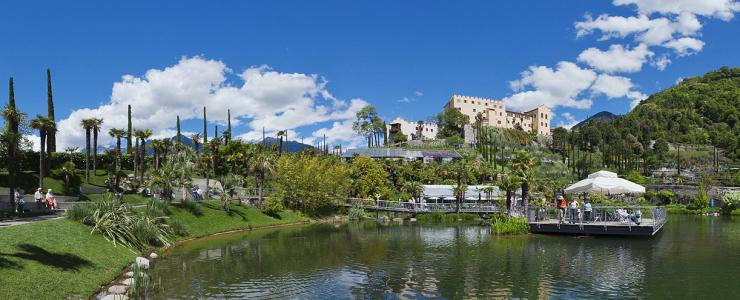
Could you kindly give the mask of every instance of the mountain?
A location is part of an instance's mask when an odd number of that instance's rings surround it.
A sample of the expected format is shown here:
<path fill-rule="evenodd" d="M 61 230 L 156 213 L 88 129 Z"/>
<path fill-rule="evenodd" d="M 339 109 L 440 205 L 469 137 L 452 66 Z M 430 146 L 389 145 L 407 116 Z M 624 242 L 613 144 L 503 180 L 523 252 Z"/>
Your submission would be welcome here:
<path fill-rule="evenodd" d="M 608 122 L 615 119 L 619 117 L 619 116 L 607 111 L 602 111 L 580 122 L 572 127 L 573 129 L 577 129 L 581 127 L 585 124 L 591 121 L 598 122 Z"/>
<path fill-rule="evenodd" d="M 305 149 L 314 148 L 312 146 L 295 141 L 291 140 L 289 141 L 283 141 L 283 150 L 289 152 L 299 152 Z M 265 137 L 265 146 L 279 145 L 280 142 L 278 138 L 270 137 Z M 262 143 L 261 139 L 257 140 L 251 141 L 248 143 L 257 144 Z"/>

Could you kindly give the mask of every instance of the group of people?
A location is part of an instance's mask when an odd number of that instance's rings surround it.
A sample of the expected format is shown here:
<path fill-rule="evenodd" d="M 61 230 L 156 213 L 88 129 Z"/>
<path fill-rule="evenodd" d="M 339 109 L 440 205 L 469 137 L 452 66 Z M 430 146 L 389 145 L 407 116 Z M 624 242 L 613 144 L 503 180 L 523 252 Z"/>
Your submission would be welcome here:
<path fill-rule="evenodd" d="M 43 193 L 42 188 L 38 188 L 34 195 L 35 202 L 38 208 L 44 207 L 48 209 L 57 209 L 58 205 L 52 189 L 48 189 L 46 194 Z M 14 189 L 14 195 L 15 201 L 17 205 L 16 212 L 24 212 L 26 209 L 26 202 L 23 195 L 23 191 L 20 189 Z"/>
<path fill-rule="evenodd" d="M 558 195 L 557 198 L 556 203 L 558 210 L 558 218 L 560 223 L 565 223 L 566 207 L 569 211 L 568 216 L 568 223 L 578 223 L 581 219 L 585 223 L 589 223 L 592 219 L 592 215 L 593 209 L 591 204 L 589 200 L 585 200 L 585 202 L 581 210 L 580 205 L 576 199 L 577 198 L 573 198 L 569 204 L 562 195 Z"/>
<path fill-rule="evenodd" d="M 203 195 L 203 191 L 199 186 L 195 185 L 191 190 L 191 195 L 195 201 L 200 201 L 204 199 Z"/>

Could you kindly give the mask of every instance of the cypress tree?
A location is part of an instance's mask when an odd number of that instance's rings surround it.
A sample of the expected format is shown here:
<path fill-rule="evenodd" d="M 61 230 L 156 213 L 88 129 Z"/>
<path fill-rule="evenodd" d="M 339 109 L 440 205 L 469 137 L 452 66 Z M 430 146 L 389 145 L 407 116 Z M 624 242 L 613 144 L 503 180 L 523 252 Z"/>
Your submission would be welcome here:
<path fill-rule="evenodd" d="M 7 137 L 7 154 L 8 158 L 7 161 L 9 197 L 11 205 L 12 205 L 14 210 L 16 209 L 16 204 L 14 195 L 14 191 L 16 187 L 16 173 L 17 161 L 16 152 L 18 137 L 18 130 L 19 114 L 16 108 L 16 105 L 14 97 L 14 86 L 13 77 L 10 77 L 9 82 L 9 99 L 8 110 L 5 116 L 10 131 Z"/>
<path fill-rule="evenodd" d="M 55 116 L 53 100 L 52 86 L 50 69 L 47 69 L 47 99 L 48 113 L 48 117 L 51 121 L 55 121 Z M 47 154 L 56 152 L 56 143 L 55 139 L 56 131 L 54 130 L 47 133 Z"/>
<path fill-rule="evenodd" d="M 133 149 L 132 148 L 132 109 L 130 103 L 128 106 L 128 121 L 127 140 L 127 153 L 131 153 Z"/>
<path fill-rule="evenodd" d="M 176 140 L 179 145 L 181 142 L 181 132 L 180 119 L 178 114 L 177 119 L 177 135 Z"/>
<path fill-rule="evenodd" d="M 204 105 L 203 110 L 203 139 L 204 151 L 205 153 L 206 146 L 208 142 L 207 137 L 207 123 L 206 108 Z"/>
<path fill-rule="evenodd" d="M 230 141 L 232 133 L 231 121 L 230 118 L 231 118 L 230 113 L 230 109 L 228 109 L 227 112 L 227 119 L 228 129 L 227 127 L 228 134 L 226 137 L 226 145 Z"/>

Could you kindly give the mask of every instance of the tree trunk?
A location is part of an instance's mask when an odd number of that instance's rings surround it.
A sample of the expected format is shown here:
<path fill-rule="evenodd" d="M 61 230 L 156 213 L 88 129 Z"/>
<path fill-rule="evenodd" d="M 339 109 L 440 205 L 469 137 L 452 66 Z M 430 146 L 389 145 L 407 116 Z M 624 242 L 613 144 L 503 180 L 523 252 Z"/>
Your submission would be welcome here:
<path fill-rule="evenodd" d="M 44 152 L 46 145 L 46 140 L 47 136 L 45 132 L 45 130 L 41 130 L 40 133 L 40 140 L 39 163 L 39 189 L 40 187 L 43 191 L 43 184 L 45 173 L 46 168 L 45 165 L 45 157 Z"/>
<path fill-rule="evenodd" d="M 89 184 L 89 170 L 90 150 L 90 128 L 86 128 L 86 147 L 85 168 L 85 179 L 87 184 Z"/>
<path fill-rule="evenodd" d="M 204 199 L 209 199 L 210 181 L 209 173 L 207 170 L 205 175 L 206 179 L 206 183 Z"/>
<path fill-rule="evenodd" d="M 512 206 L 512 202 L 511 200 L 512 196 L 512 192 L 511 190 L 507 190 L 506 193 L 506 208 L 509 214 L 511 214 Z"/>
<path fill-rule="evenodd" d="M 522 197 L 523 207 L 526 209 L 528 205 L 528 193 L 529 185 L 528 180 L 524 179 L 521 184 L 522 193 Z"/>
<path fill-rule="evenodd" d="M 141 145 L 141 162 L 140 164 L 141 172 L 140 174 L 141 178 L 140 182 L 142 186 L 144 183 L 144 176 L 146 169 L 146 165 L 145 161 L 146 157 L 146 141 L 142 138 Z"/>
<path fill-rule="evenodd" d="M 139 157 L 138 153 L 139 143 L 138 137 L 135 142 L 134 150 L 133 148 L 129 153 L 131 153 L 133 156 L 133 162 L 134 180 L 136 180 L 138 173 L 138 163 Z"/>
<path fill-rule="evenodd" d="M 93 174 L 97 176 L 97 146 L 98 134 L 99 128 L 95 127 L 93 129 Z"/>
<path fill-rule="evenodd" d="M 116 146 L 116 153 L 115 180 L 115 184 L 116 190 L 117 192 L 119 188 L 120 190 L 120 179 L 121 159 L 121 141 L 120 137 L 117 137 Z"/>
<path fill-rule="evenodd" d="M 262 177 L 261 175 L 259 179 L 258 194 L 258 207 L 262 207 L 263 192 L 264 180 L 264 174 Z"/>

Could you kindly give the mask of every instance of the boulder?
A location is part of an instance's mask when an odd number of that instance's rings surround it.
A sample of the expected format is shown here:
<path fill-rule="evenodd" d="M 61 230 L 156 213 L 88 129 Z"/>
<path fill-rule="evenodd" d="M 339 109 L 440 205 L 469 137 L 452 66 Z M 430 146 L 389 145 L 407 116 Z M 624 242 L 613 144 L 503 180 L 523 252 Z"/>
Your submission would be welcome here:
<path fill-rule="evenodd" d="M 410 222 L 416 222 L 416 218 L 410 218 Z"/>
<path fill-rule="evenodd" d="M 143 257 L 137 257 L 135 260 L 136 264 L 142 269 L 148 269 L 149 267 L 149 260 Z"/>
<path fill-rule="evenodd" d="M 124 277 L 129 278 L 133 277 L 133 272 L 131 271 L 127 272 L 124 274 Z"/>
<path fill-rule="evenodd" d="M 150 254 L 150 258 L 152 259 L 156 259 L 158 256 L 158 254 L 153 252 L 153 253 Z"/>
<path fill-rule="evenodd" d="M 127 278 L 125 279 L 120 283 L 126 286 L 129 286 L 133 284 L 135 280 L 133 279 L 135 278 Z"/>
<path fill-rule="evenodd" d="M 396 222 L 403 222 L 403 219 L 401 218 L 394 218 L 393 221 Z"/>
<path fill-rule="evenodd" d="M 127 300 L 128 298 L 127 296 L 118 294 L 110 294 L 101 298 L 101 300 Z"/>
<path fill-rule="evenodd" d="M 341 222 L 341 217 L 339 216 L 335 216 L 334 218 L 334 222 L 338 223 Z"/>
<path fill-rule="evenodd" d="M 117 294 L 121 295 L 125 294 L 128 288 L 126 285 L 113 285 L 108 288 L 108 292 L 112 294 Z"/>

